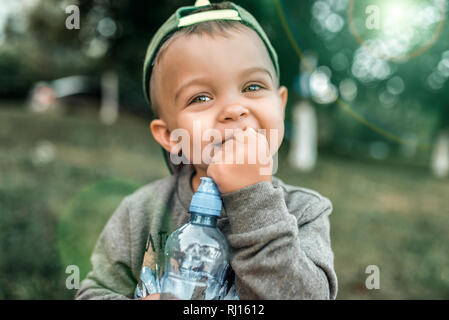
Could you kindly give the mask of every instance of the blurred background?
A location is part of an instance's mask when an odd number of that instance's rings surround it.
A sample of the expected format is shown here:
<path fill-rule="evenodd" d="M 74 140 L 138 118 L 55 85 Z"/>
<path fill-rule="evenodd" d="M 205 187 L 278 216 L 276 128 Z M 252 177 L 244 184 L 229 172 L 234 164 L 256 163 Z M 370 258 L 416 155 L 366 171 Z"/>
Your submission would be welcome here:
<path fill-rule="evenodd" d="M 289 88 L 285 138 L 280 150 L 277 175 L 287 183 L 314 189 L 332 200 L 331 237 L 339 283 L 338 299 L 449 299 L 449 177 L 449 33 L 447 0 L 301 0 L 234 0 L 252 12 L 267 32 L 280 57 L 281 83 Z M 142 67 L 147 45 L 157 28 L 180 6 L 194 4 L 193 0 L 136 1 L 126 0 L 1 0 L 0 7 L 0 299 L 73 299 L 76 290 L 66 288 L 68 265 L 79 265 L 82 280 L 90 268 L 89 257 L 103 226 L 123 198 L 145 184 L 169 175 L 160 150 L 149 130 L 151 114 L 144 100 L 141 85 Z M 369 289 L 366 285 L 370 265 L 378 266 L 380 289 Z"/>

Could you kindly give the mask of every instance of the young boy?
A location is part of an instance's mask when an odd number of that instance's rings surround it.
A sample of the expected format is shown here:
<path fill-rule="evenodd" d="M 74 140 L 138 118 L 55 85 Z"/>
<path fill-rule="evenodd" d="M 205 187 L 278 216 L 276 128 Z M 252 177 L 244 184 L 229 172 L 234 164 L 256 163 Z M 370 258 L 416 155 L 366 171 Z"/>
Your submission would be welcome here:
<path fill-rule="evenodd" d="M 211 4 L 206 1 L 197 1 L 196 6 L 179 8 L 156 33 L 149 46 L 144 67 L 144 90 L 157 118 L 150 125 L 153 136 L 166 152 L 166 160 L 173 175 L 146 185 L 125 198 L 108 222 L 101 234 L 91 259 L 93 269 L 82 283 L 76 299 L 133 299 L 142 265 L 150 266 L 154 273 L 162 261 L 164 240 L 172 231 L 188 221 L 190 202 L 200 183 L 200 177 L 211 176 L 219 188 L 223 201 L 223 208 L 217 225 L 229 241 L 234 283 L 239 299 L 336 299 L 337 279 L 333 267 L 333 254 L 330 242 L 330 227 L 328 217 L 332 210 L 331 201 L 314 191 L 285 184 L 271 174 L 273 167 L 272 157 L 277 151 L 283 139 L 287 89 L 279 84 L 279 68 L 276 53 L 259 24 L 246 10 L 230 2 Z M 173 138 L 174 132 L 185 133 L 181 142 Z M 255 149 L 256 142 L 259 157 L 254 161 L 249 160 Z M 176 156 L 182 157 L 183 161 L 175 165 Z M 209 157 L 195 158 L 195 152 Z M 213 132 L 203 140 L 205 132 Z M 212 149 L 208 138 L 213 138 Z M 262 160 L 264 154 L 270 161 Z M 244 159 L 238 164 L 236 159 Z"/>

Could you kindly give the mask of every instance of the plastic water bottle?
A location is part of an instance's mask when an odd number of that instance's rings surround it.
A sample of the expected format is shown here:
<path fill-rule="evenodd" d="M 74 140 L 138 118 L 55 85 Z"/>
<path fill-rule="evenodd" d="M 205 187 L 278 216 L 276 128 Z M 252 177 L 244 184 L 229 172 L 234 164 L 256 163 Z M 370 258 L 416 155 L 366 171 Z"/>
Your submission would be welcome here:
<path fill-rule="evenodd" d="M 193 195 L 189 211 L 191 215 L 190 222 L 177 229 L 168 237 L 165 247 L 165 267 L 161 282 L 161 299 L 204 300 L 223 299 L 226 294 L 226 282 L 225 278 L 229 267 L 229 247 L 226 239 L 222 233 L 216 226 L 217 220 L 221 213 L 222 201 L 217 187 L 212 178 L 202 177 L 198 191 Z"/>

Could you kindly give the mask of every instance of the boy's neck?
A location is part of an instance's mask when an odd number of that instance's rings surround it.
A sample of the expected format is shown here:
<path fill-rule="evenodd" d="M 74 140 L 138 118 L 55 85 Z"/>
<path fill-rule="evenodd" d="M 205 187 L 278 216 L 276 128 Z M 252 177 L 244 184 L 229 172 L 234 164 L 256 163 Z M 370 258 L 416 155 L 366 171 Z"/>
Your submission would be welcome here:
<path fill-rule="evenodd" d="M 207 172 L 201 169 L 202 168 L 196 168 L 195 166 L 194 171 L 195 169 L 195 173 L 193 176 L 191 180 L 191 186 L 194 193 L 197 192 L 198 189 L 201 183 L 201 177 L 207 177 Z"/>

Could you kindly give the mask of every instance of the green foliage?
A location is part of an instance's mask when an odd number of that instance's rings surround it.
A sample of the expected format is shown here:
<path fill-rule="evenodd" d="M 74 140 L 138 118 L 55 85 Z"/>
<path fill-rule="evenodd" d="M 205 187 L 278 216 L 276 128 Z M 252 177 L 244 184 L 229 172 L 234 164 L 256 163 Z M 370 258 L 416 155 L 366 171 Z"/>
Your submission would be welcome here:
<path fill-rule="evenodd" d="M 332 145 L 339 146 L 344 141 L 351 140 L 355 143 L 367 144 L 377 141 L 382 141 L 391 145 L 396 151 L 400 146 L 394 140 L 406 140 L 421 146 L 429 146 L 433 143 L 436 131 L 447 125 L 449 120 L 447 102 L 449 98 L 447 87 L 448 81 L 439 89 L 429 87 L 428 80 L 432 73 L 441 68 L 440 64 L 447 49 L 445 42 L 449 34 L 447 26 L 447 11 L 440 34 L 438 31 L 438 23 L 433 24 L 429 31 L 410 52 L 414 52 L 417 47 L 425 47 L 425 43 L 431 39 L 434 32 L 437 36 L 435 42 L 420 54 L 413 55 L 402 61 L 387 61 L 386 63 L 391 72 L 385 79 L 364 80 L 354 76 L 354 61 L 361 46 L 349 27 L 349 1 L 301 1 L 279 0 L 274 2 L 279 5 L 285 18 L 288 30 L 294 36 L 294 45 L 289 41 L 291 47 L 282 53 L 281 59 L 290 69 L 285 72 L 291 76 L 296 71 L 290 67 L 297 64 L 287 54 L 287 50 L 293 51 L 295 43 L 302 52 L 311 51 L 318 55 L 318 66 L 328 66 L 332 72 L 331 81 L 338 86 L 343 79 L 353 79 L 358 89 L 357 97 L 353 102 L 344 102 L 352 112 L 349 112 L 338 103 L 328 106 L 321 106 L 317 108 L 326 110 L 333 121 Z M 393 2 L 377 0 L 375 1 L 354 1 L 353 20 L 364 40 L 372 39 L 375 32 L 365 29 L 366 10 L 367 5 L 377 5 L 380 9 L 380 19 L 384 19 L 387 13 L 385 7 Z M 404 91 L 394 98 L 397 101 L 387 105 L 380 96 L 387 92 L 388 82 L 392 77 L 400 77 L 404 84 Z M 318 23 L 317 16 L 326 16 L 326 12 L 329 8 L 345 23 L 338 32 L 331 32 Z M 346 63 L 343 67 L 336 68 L 336 58 L 343 56 Z M 419 4 L 425 5 L 431 3 L 425 1 L 419 2 L 407 1 L 406 5 L 415 6 Z M 376 127 L 375 131 L 356 117 L 361 117 L 372 126 Z M 329 24 L 331 20 L 329 17 L 322 20 Z M 369 68 L 373 70 L 378 66 L 371 64 Z M 424 152 L 429 153 L 426 147 Z M 390 32 L 396 27 L 392 26 Z"/>

